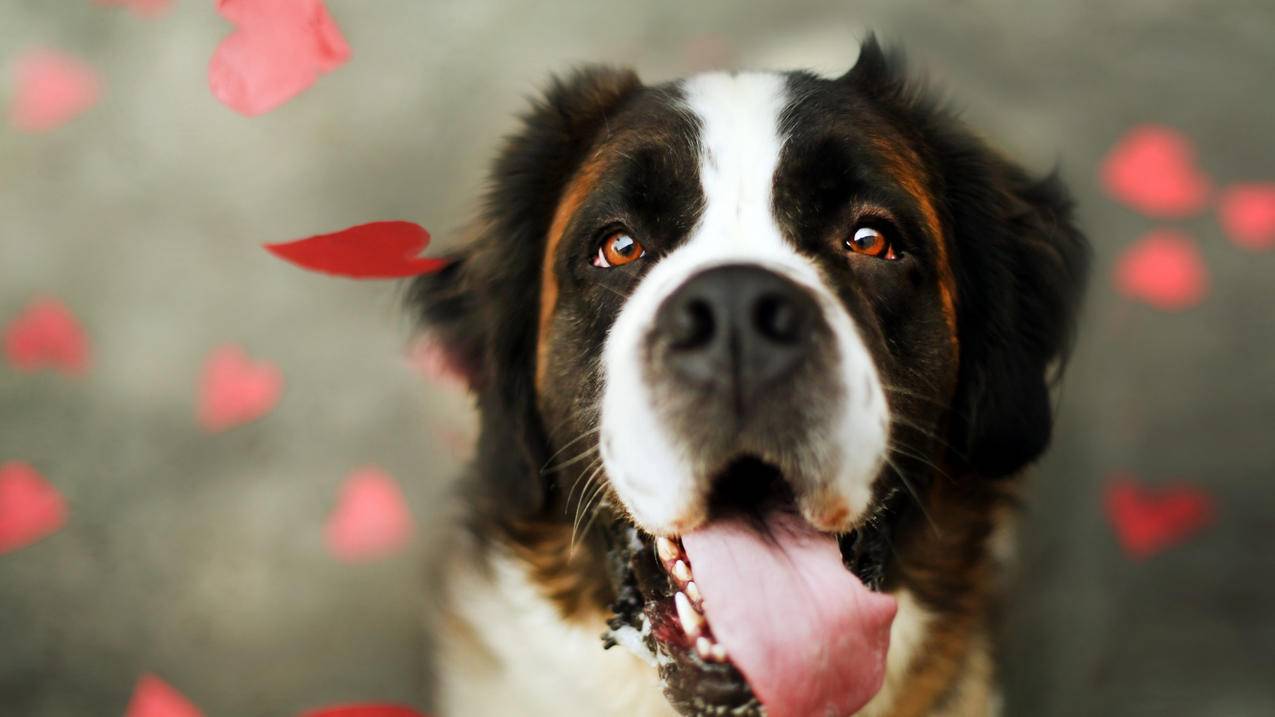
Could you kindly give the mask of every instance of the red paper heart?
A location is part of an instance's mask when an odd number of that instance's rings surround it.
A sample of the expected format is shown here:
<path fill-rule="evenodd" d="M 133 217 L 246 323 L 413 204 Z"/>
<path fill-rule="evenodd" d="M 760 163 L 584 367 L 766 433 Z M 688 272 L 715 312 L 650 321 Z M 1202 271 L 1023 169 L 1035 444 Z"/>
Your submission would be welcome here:
<path fill-rule="evenodd" d="M 283 389 L 283 376 L 277 367 L 265 361 L 252 362 L 243 349 L 237 346 L 227 345 L 214 350 L 206 361 L 201 378 L 198 417 L 200 424 L 208 431 L 221 431 L 257 419 L 272 410 L 279 400 Z"/>
<path fill-rule="evenodd" d="M 1126 295 L 1160 309 L 1171 311 L 1187 309 L 1200 303 L 1208 291 L 1209 281 L 1207 270 L 1193 241 L 1182 233 L 1170 230 L 1159 230 L 1146 235 L 1126 249 L 1116 265 L 1115 280 L 1117 289 Z"/>
<path fill-rule="evenodd" d="M 340 560 L 351 562 L 373 559 L 387 555 L 403 547 L 410 538 L 413 527 L 412 518 L 400 490 L 392 477 L 376 467 L 368 467 L 352 472 L 345 481 L 336 507 L 329 517 L 325 529 L 325 538 L 329 552 Z"/>
<path fill-rule="evenodd" d="M 233 109 L 247 116 L 259 115 L 277 108 L 313 84 L 321 73 L 331 72 L 349 59 L 351 50 L 321 0 L 217 0 L 217 11 L 238 28 L 216 48 L 209 69 L 209 85 L 215 97 Z"/>
<path fill-rule="evenodd" d="M 1105 509 L 1123 549 L 1131 558 L 1143 559 L 1183 542 L 1213 521 L 1216 513 L 1212 498 L 1198 489 L 1187 485 L 1150 488 L 1139 485 L 1133 476 L 1124 473 L 1111 476 L 1105 491 Z"/>
<path fill-rule="evenodd" d="M 96 73 L 91 67 L 72 57 L 50 50 L 37 50 L 27 54 L 17 60 L 15 97 L 10 111 L 10 121 L 17 130 L 29 132 L 39 132 L 57 128 L 96 104 L 100 94 L 100 84 Z"/>
<path fill-rule="evenodd" d="M 1236 245 L 1252 250 L 1262 250 L 1275 248 L 1275 182 L 1264 184 L 1234 185 L 1224 191 L 1219 202 L 1219 213 L 1223 229 Z"/>
<path fill-rule="evenodd" d="M 25 463 L 13 461 L 0 465 L 0 554 L 21 548 L 57 531 L 65 524 L 67 512 L 63 496 L 31 466 Z"/>
<path fill-rule="evenodd" d="M 171 0 L 95 0 L 97 4 L 122 7 L 126 6 L 130 8 L 135 14 L 146 17 L 155 17 L 165 12 L 170 8 Z"/>
<path fill-rule="evenodd" d="M 410 708 L 400 706 L 379 704 L 357 704 L 351 705 L 323 708 L 304 713 L 303 717 L 428 717 Z"/>
<path fill-rule="evenodd" d="M 1195 151 L 1188 139 L 1173 129 L 1155 125 L 1142 125 L 1130 130 L 1109 153 L 1102 167 L 1102 179 L 1107 189 L 1115 198 L 1152 217 L 1181 218 L 1198 212 L 1204 208 L 1210 191 L 1210 180 L 1195 167 Z"/>
<path fill-rule="evenodd" d="M 136 686 L 126 712 L 126 717 L 202 717 L 202 712 L 197 708 L 182 694 L 156 676 L 147 674 L 141 677 Z"/>
<path fill-rule="evenodd" d="M 60 301 L 43 298 L 32 303 L 6 327 L 4 338 L 5 354 L 10 364 L 19 370 L 32 371 L 48 367 L 69 374 L 81 374 L 87 369 L 89 362 L 88 340 L 81 326 L 74 316 Z"/>
<path fill-rule="evenodd" d="M 419 257 L 429 244 L 430 236 L 422 226 L 406 221 L 380 221 L 355 226 L 333 233 L 313 236 L 295 241 L 265 245 L 266 249 L 277 256 L 305 269 L 344 277 L 380 279 L 405 277 L 434 272 L 446 266 L 447 260 Z"/>

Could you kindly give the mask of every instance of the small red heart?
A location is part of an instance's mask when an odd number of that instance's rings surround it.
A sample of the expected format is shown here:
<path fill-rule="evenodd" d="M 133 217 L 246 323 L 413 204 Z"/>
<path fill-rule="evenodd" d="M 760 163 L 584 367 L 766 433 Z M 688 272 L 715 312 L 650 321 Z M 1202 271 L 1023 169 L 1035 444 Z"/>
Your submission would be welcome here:
<path fill-rule="evenodd" d="M 412 535 L 413 522 L 400 489 L 392 477 L 376 467 L 367 467 L 352 472 L 347 478 L 341 490 L 337 505 L 330 515 L 325 528 L 325 538 L 329 552 L 338 559 L 349 562 L 361 561 L 385 556 L 403 547 Z"/>
<path fill-rule="evenodd" d="M 217 0 L 217 11 L 238 28 L 216 48 L 209 67 L 209 85 L 216 99 L 244 115 L 255 116 L 275 109 L 313 84 L 320 74 L 332 71 L 350 58 L 350 48 L 321 0 Z"/>
<path fill-rule="evenodd" d="M 1275 248 L 1275 183 L 1234 185 L 1224 191 L 1219 202 L 1219 211 L 1222 227 L 1236 245 L 1255 251 Z"/>
<path fill-rule="evenodd" d="M 47 367 L 56 369 L 67 374 L 83 374 L 89 365 L 88 340 L 80 324 L 65 305 L 55 299 L 41 299 L 33 302 L 6 327 L 4 338 L 5 354 L 10 364 L 18 370 L 32 371 Z"/>
<path fill-rule="evenodd" d="M 406 221 L 380 221 L 355 226 L 333 233 L 313 236 L 290 242 L 264 245 L 266 249 L 277 256 L 305 269 L 344 277 L 381 279 L 413 276 L 437 271 L 447 265 L 447 260 L 419 257 L 429 244 L 430 236 L 422 226 Z"/>
<path fill-rule="evenodd" d="M 55 129 L 92 107 L 98 100 L 100 93 L 100 83 L 96 73 L 91 67 L 72 57 L 50 50 L 38 50 L 30 52 L 18 59 L 16 69 L 16 92 L 10 112 L 10 122 L 19 131 L 38 132 Z"/>
<path fill-rule="evenodd" d="M 208 431 L 221 431 L 257 419 L 271 411 L 280 399 L 283 387 L 283 376 L 277 367 L 265 361 L 252 362 L 241 347 L 229 345 L 214 350 L 206 361 L 200 383 L 198 418 L 201 425 Z"/>
<path fill-rule="evenodd" d="M 1200 303 L 1208 291 L 1209 279 L 1206 267 L 1193 241 L 1187 235 L 1171 230 L 1159 230 L 1146 235 L 1126 249 L 1116 264 L 1115 281 L 1117 289 L 1126 295 L 1160 309 L 1170 311 L 1187 309 Z"/>
<path fill-rule="evenodd" d="M 357 704 L 351 705 L 323 708 L 304 713 L 301 717 L 428 717 L 410 708 L 400 706 L 379 704 Z"/>
<path fill-rule="evenodd" d="M 1210 193 L 1210 180 L 1195 167 L 1195 151 L 1190 141 L 1182 134 L 1170 128 L 1154 125 L 1141 125 L 1130 130 L 1108 154 L 1101 171 L 1102 179 L 1107 189 L 1115 198 L 1152 217 L 1179 218 L 1191 215 L 1203 209 Z"/>
<path fill-rule="evenodd" d="M 202 712 L 196 707 L 182 694 L 156 676 L 148 674 L 140 678 L 127 708 L 126 717 L 202 717 Z"/>
<path fill-rule="evenodd" d="M 21 548 L 37 541 L 61 529 L 65 523 L 67 513 L 64 497 L 31 466 L 25 463 L 13 461 L 0 465 L 0 554 Z"/>
<path fill-rule="evenodd" d="M 1105 491 L 1105 509 L 1126 554 L 1135 559 L 1144 559 L 1182 542 L 1212 522 L 1216 511 L 1211 497 L 1196 488 L 1184 484 L 1155 488 L 1141 486 L 1132 475 L 1122 473 L 1111 476 Z"/>
<path fill-rule="evenodd" d="M 123 7 L 127 6 L 137 15 L 145 17 L 156 17 L 170 9 L 171 0 L 95 0 L 96 4 Z"/>

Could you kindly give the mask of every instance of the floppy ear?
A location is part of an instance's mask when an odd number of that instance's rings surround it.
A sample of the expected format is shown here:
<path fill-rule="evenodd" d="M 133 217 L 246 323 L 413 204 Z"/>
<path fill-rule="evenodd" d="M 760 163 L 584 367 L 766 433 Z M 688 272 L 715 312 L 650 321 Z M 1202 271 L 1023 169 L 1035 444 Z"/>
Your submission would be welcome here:
<path fill-rule="evenodd" d="M 433 334 L 454 366 L 467 377 L 481 416 L 481 429 L 470 488 L 478 513 L 503 522 L 526 517 L 542 508 L 547 487 L 538 475 L 548 453 L 535 397 L 536 320 L 544 253 L 549 228 L 561 193 L 593 144 L 606 119 L 642 86 L 633 71 L 589 66 L 565 78 L 554 78 L 547 92 L 522 116 L 519 130 L 507 140 L 491 171 L 482 214 L 453 262 L 441 272 L 414 279 L 407 296 L 425 329 Z"/>

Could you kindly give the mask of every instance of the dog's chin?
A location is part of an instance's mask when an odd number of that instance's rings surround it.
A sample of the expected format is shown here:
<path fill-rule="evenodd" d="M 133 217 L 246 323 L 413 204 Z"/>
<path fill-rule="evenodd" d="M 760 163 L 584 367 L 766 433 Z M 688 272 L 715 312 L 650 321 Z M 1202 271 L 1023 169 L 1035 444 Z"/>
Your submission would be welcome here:
<path fill-rule="evenodd" d="M 762 686 L 749 684 L 747 667 L 735 659 L 714 630 L 712 611 L 705 610 L 701 574 L 696 561 L 690 559 L 681 539 L 654 538 L 617 513 L 605 528 L 608 540 L 608 567 L 617 597 L 604 641 L 607 647 L 623 646 L 657 668 L 668 701 L 683 715 L 767 715 Z M 804 521 L 796 515 L 795 500 L 783 476 L 772 466 L 750 457 L 734 461 L 717 480 L 708 523 L 723 522 L 756 526 L 764 535 L 769 515 L 784 514 L 783 521 Z M 835 540 L 843 568 L 882 602 L 890 602 L 888 623 L 893 614 L 893 601 L 878 595 L 886 588 L 891 531 L 904 504 L 889 491 L 866 510 L 858 528 L 847 533 L 825 536 L 830 544 Z M 719 595 L 708 599 L 722 601 Z M 784 605 L 774 606 L 782 613 Z"/>

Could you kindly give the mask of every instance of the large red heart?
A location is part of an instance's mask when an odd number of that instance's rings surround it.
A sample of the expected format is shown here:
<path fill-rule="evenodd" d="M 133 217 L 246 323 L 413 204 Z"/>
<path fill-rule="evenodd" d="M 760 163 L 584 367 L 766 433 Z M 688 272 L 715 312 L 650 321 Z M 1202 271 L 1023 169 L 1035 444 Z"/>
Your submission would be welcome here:
<path fill-rule="evenodd" d="M 1261 184 L 1233 185 L 1224 191 L 1219 202 L 1219 213 L 1223 229 L 1236 245 L 1253 250 L 1275 249 L 1275 183 Z"/>
<path fill-rule="evenodd" d="M 217 10 L 228 20 L 237 26 L 237 30 L 225 39 L 215 51 L 209 66 L 209 84 L 214 96 L 232 109 L 249 116 L 262 114 L 278 107 L 313 84 L 321 73 L 332 71 L 350 58 L 350 48 L 321 0 L 217 0 Z"/>
<path fill-rule="evenodd" d="M 10 122 L 19 131 L 34 132 L 47 131 L 60 126 L 95 105 L 100 95 L 100 83 L 96 73 L 91 67 L 72 57 L 50 50 L 36 50 L 25 55 L 17 60 L 15 97 L 10 111 Z"/>
<path fill-rule="evenodd" d="M 1125 250 L 1116 265 L 1115 280 L 1117 289 L 1126 295 L 1163 310 L 1183 310 L 1199 304 L 1207 293 L 1209 285 L 1208 272 L 1193 241 L 1187 235 L 1171 230 L 1159 230 L 1146 235 Z"/>
<path fill-rule="evenodd" d="M 62 495 L 31 466 L 25 463 L 13 461 L 0 465 L 0 554 L 26 546 L 57 531 L 65 524 L 67 511 Z"/>
<path fill-rule="evenodd" d="M 345 481 L 336 507 L 329 517 L 325 530 L 325 538 L 330 553 L 341 560 L 351 562 L 378 558 L 394 552 L 404 546 L 411 536 L 413 528 L 412 518 L 399 488 L 393 478 L 378 468 L 368 467 L 353 471 Z"/>
<path fill-rule="evenodd" d="M 332 233 L 313 236 L 289 242 L 264 245 L 268 251 L 296 265 L 310 270 L 344 277 L 377 279 L 406 277 L 437 271 L 448 264 L 446 260 L 418 256 L 428 247 L 430 235 L 423 227 L 408 221 L 380 221 L 355 226 Z"/>
<path fill-rule="evenodd" d="M 322 708 L 307 712 L 301 717 L 427 717 L 411 708 L 392 705 L 378 704 L 356 704 L 342 706 Z"/>
<path fill-rule="evenodd" d="M 156 676 L 147 674 L 140 678 L 127 708 L 126 717 L 202 717 L 202 712 L 196 707 L 182 694 Z"/>
<path fill-rule="evenodd" d="M 1101 171 L 1102 179 L 1107 189 L 1114 197 L 1151 217 L 1179 218 L 1191 215 L 1203 209 L 1208 199 L 1210 188 L 1210 180 L 1195 167 L 1195 150 L 1186 137 L 1171 128 L 1154 125 L 1142 125 L 1130 130 L 1108 154 Z"/>
<path fill-rule="evenodd" d="M 280 398 L 283 388 L 283 376 L 277 367 L 265 361 L 252 362 L 241 347 L 229 345 L 214 350 L 206 361 L 201 379 L 198 418 L 201 425 L 209 431 L 221 431 L 257 419 L 272 410 Z"/>
<path fill-rule="evenodd" d="M 1211 497 L 1196 488 L 1183 484 L 1152 489 L 1139 484 L 1133 476 L 1122 473 L 1111 476 L 1105 491 L 1105 509 L 1122 547 L 1131 558 L 1144 559 L 1184 541 L 1210 523 L 1215 517 L 1215 508 Z"/>
<path fill-rule="evenodd" d="M 31 371 L 49 367 L 68 374 L 84 373 L 89 363 L 88 340 L 80 324 L 66 306 L 54 299 L 41 299 L 32 303 L 7 326 L 4 337 L 5 354 L 10 364 L 20 370 Z"/>

